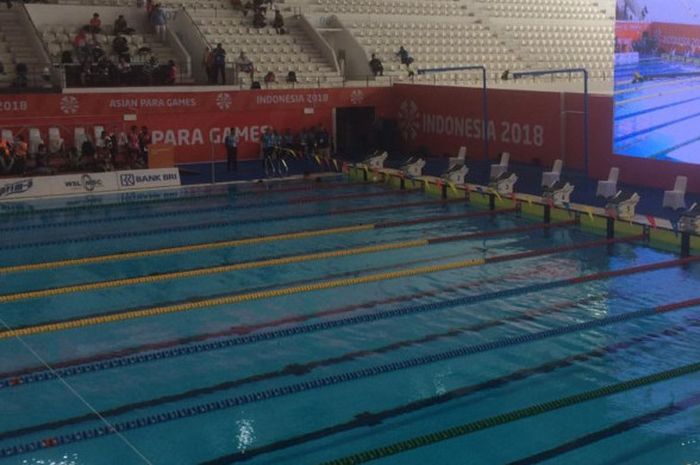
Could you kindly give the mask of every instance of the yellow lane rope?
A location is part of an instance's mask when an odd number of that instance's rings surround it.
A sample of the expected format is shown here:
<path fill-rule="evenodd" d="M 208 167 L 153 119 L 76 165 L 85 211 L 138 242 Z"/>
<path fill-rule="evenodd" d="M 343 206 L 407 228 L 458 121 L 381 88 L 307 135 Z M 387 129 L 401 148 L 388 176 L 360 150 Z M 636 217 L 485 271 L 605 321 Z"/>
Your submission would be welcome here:
<path fill-rule="evenodd" d="M 6 274 L 29 271 L 52 269 L 63 267 L 102 263 L 112 261 L 116 261 L 180 253 L 235 247 L 279 241 L 316 237 L 328 235 L 367 231 L 375 228 L 374 224 L 359 225 L 312 230 L 246 238 L 226 241 L 221 241 L 190 245 L 112 254 L 81 258 L 60 260 L 56 261 L 0 267 L 0 274 Z"/>
<path fill-rule="evenodd" d="M 473 259 L 444 264 L 419 267 L 403 270 L 374 274 L 358 277 L 325 281 L 304 285 L 294 286 L 270 290 L 237 294 L 228 296 L 185 303 L 154 307 L 138 310 L 128 311 L 107 315 L 82 318 L 68 321 L 37 325 L 0 332 L 0 339 L 38 334 L 91 326 L 127 320 L 202 309 L 215 306 L 233 304 L 262 299 L 315 291 L 382 281 L 471 267 L 482 265 L 486 263 L 486 259 Z"/>
<path fill-rule="evenodd" d="M 29 299 L 55 296 L 69 293 L 90 291 L 139 284 L 152 283 L 162 281 L 188 278 L 235 271 L 260 268 L 270 266 L 283 265 L 308 261 L 327 259 L 359 254 L 365 254 L 400 249 L 418 247 L 430 244 L 426 238 L 414 240 L 359 247 L 330 251 L 305 254 L 269 259 L 209 267 L 183 271 L 164 273 L 138 277 L 118 279 L 98 282 L 46 289 L 35 290 L 11 294 L 0 295 L 0 303 L 6 303 Z"/>

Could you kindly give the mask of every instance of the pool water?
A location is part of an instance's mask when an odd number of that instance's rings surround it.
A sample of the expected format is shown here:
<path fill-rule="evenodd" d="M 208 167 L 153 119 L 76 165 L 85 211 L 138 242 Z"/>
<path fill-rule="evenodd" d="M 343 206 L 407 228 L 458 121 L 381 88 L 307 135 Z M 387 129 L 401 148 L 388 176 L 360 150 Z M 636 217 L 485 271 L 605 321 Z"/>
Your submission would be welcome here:
<path fill-rule="evenodd" d="M 691 163 L 699 163 L 698 152 L 700 145 L 700 135 L 697 128 L 699 117 L 698 104 L 700 97 L 700 79 L 697 75 L 699 68 L 695 64 L 675 61 L 669 61 L 659 58 L 644 58 L 637 64 L 617 66 L 615 72 L 614 109 L 614 150 L 616 154 L 677 161 Z M 632 83 L 636 71 L 643 76 L 653 78 L 641 83 Z M 667 77 L 674 74 L 686 76 Z"/>
<path fill-rule="evenodd" d="M 125 198 L 117 196 L 35 202 L 0 209 L 0 354 L 0 464 L 78 465 L 129 464 L 195 465 L 237 463 L 284 464 L 362 463 L 357 454 L 377 448 L 371 462 L 385 465 L 546 463 L 559 464 L 686 464 L 700 462 L 700 373 L 695 371 L 518 418 L 508 412 L 700 362 L 700 305 L 686 303 L 661 314 L 640 311 L 700 298 L 700 267 L 695 264 L 678 265 L 673 254 L 652 249 L 636 238 L 608 245 L 570 223 L 546 230 L 510 209 L 489 215 L 465 201 L 442 202 L 417 191 L 399 193 L 379 184 L 352 184 L 340 178 L 317 183 L 305 180 L 265 185 L 215 186 L 164 191 Z M 504 420 L 446 440 L 409 440 L 502 414 Z M 654 271 L 635 270 L 641 265 L 670 262 Z M 258 242 L 214 244 L 259 236 Z"/>

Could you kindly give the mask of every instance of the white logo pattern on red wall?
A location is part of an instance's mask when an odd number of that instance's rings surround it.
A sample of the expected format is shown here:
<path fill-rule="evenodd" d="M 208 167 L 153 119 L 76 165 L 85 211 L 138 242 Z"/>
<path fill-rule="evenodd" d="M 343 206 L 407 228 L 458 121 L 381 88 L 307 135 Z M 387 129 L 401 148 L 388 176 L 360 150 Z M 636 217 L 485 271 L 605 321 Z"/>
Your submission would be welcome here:
<path fill-rule="evenodd" d="M 404 139 L 405 140 L 414 140 L 417 136 L 420 119 L 420 115 L 417 104 L 411 100 L 406 100 L 401 103 L 399 108 L 398 117 L 399 128 Z"/>
<path fill-rule="evenodd" d="M 227 93 L 219 93 L 216 98 L 216 104 L 219 109 L 223 111 L 223 110 L 227 110 L 231 107 L 232 103 L 232 99 L 230 95 Z"/>
<path fill-rule="evenodd" d="M 61 111 L 66 114 L 74 114 L 78 112 L 79 106 L 79 102 L 77 98 L 73 96 L 65 96 L 61 98 L 59 106 Z"/>
<path fill-rule="evenodd" d="M 365 97 L 363 91 L 359 89 L 356 89 L 351 92 L 350 97 L 350 102 L 355 105 L 359 104 L 363 102 Z"/>

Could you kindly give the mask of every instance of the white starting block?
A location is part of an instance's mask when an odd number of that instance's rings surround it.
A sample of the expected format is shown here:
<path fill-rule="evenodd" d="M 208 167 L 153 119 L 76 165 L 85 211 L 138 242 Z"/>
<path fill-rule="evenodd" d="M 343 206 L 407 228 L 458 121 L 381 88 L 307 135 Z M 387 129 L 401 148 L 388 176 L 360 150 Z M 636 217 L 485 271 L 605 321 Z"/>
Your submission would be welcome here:
<path fill-rule="evenodd" d="M 543 200 L 551 199 L 554 205 L 561 206 L 566 203 L 570 203 L 570 197 L 574 190 L 575 186 L 574 186 L 568 182 L 561 181 L 557 181 L 548 186 L 546 186 L 543 191 Z"/>
<path fill-rule="evenodd" d="M 634 218 L 636 207 L 640 200 L 640 196 L 636 193 L 626 193 L 620 190 L 614 197 L 609 200 L 606 209 L 614 209 L 618 218 L 625 220 L 630 220 Z"/>
<path fill-rule="evenodd" d="M 426 163 L 422 158 L 411 157 L 403 163 L 400 168 L 403 171 L 410 177 L 418 177 L 422 176 L 422 171 Z"/>
<path fill-rule="evenodd" d="M 696 234 L 700 235 L 700 206 L 698 203 L 694 203 L 689 210 L 683 212 L 679 220 L 679 230 L 682 232 L 687 232 Z"/>
<path fill-rule="evenodd" d="M 444 173 L 441 175 L 442 179 L 457 185 L 464 185 L 469 169 L 465 164 L 461 163 L 457 163 L 452 166 Z"/>
<path fill-rule="evenodd" d="M 384 163 L 388 157 L 388 152 L 381 152 L 377 151 L 362 163 L 366 165 L 372 170 L 379 170 L 384 168 Z"/>
<path fill-rule="evenodd" d="M 499 175 L 493 178 L 491 178 L 489 187 L 495 190 L 500 195 L 509 195 L 513 193 L 515 185 L 518 179 L 517 174 L 510 172 L 504 172 Z"/>

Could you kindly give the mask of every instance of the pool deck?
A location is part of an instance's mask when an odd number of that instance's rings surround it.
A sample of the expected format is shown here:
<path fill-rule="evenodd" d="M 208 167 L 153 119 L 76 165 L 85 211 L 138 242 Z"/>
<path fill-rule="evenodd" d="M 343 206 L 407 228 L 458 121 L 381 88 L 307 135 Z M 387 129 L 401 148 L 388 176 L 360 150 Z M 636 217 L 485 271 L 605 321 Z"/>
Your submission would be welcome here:
<path fill-rule="evenodd" d="M 650 245 L 666 250 L 681 251 L 682 234 L 677 231 L 677 222 L 670 218 L 656 217 L 650 214 L 638 213 L 632 218 L 616 218 L 614 214 L 602 206 L 574 202 L 558 205 L 544 201 L 539 193 L 518 192 L 507 196 L 501 196 L 487 185 L 467 183 L 463 186 L 446 183 L 439 177 L 428 174 L 417 178 L 406 177 L 400 170 L 389 168 L 378 170 L 371 170 L 360 164 L 346 166 L 346 170 L 352 180 L 364 182 L 379 182 L 386 183 L 396 188 L 423 188 L 427 194 L 449 198 L 463 198 L 475 206 L 485 208 L 504 208 L 516 206 L 523 215 L 539 219 L 549 216 L 549 221 L 557 221 L 568 220 L 575 217 L 582 228 L 598 234 L 608 234 L 608 225 L 612 224 L 615 236 L 646 235 Z M 690 233 L 690 254 L 700 253 L 700 236 Z M 566 175 L 561 178 L 566 181 Z"/>

